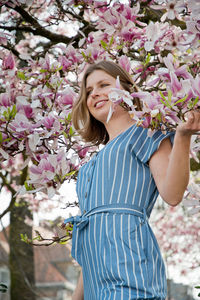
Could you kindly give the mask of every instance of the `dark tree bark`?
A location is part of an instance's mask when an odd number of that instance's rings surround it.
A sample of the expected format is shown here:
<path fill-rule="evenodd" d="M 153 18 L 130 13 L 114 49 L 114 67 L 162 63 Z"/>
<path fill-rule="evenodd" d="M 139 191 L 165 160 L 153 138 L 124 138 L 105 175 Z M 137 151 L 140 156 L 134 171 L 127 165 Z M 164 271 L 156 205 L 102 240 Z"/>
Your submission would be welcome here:
<path fill-rule="evenodd" d="M 10 221 L 10 233 L 9 237 L 10 251 L 9 263 L 10 267 L 11 279 L 11 286 L 10 291 L 11 300 L 36 300 L 35 291 L 34 264 L 34 259 L 33 246 L 27 244 L 21 241 L 20 234 L 25 232 L 30 238 L 32 235 L 32 227 L 28 225 L 24 222 L 26 217 L 31 218 L 33 217 L 27 205 L 23 200 L 18 204 L 13 206 L 11 210 Z"/>

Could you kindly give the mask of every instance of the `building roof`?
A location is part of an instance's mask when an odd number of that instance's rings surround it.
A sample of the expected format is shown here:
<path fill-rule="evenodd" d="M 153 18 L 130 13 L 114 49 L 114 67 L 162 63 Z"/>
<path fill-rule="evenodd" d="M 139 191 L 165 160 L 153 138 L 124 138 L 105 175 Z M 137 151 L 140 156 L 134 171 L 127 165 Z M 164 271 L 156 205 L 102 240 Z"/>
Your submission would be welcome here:
<path fill-rule="evenodd" d="M 65 270 L 69 264 L 71 265 L 73 264 L 71 255 L 70 254 L 70 244 L 63 245 L 59 244 L 55 244 L 50 246 L 34 246 L 35 275 L 37 284 L 49 284 L 47 283 L 56 284 L 63 283 L 64 285 L 68 281 L 63 271 L 63 266 Z M 0 232 L 0 264 L 4 263 L 4 265 L 8 265 L 9 246 L 7 241 L 3 233 L 4 232 Z M 46 238 L 52 237 L 52 233 L 49 229 L 45 229 L 41 227 L 38 227 L 33 230 L 37 230 Z M 62 268 L 59 269 L 59 265 L 62 265 Z M 6 228 L 7 233 L 9 230 L 9 228 Z M 34 235 L 35 237 L 35 232 Z"/>

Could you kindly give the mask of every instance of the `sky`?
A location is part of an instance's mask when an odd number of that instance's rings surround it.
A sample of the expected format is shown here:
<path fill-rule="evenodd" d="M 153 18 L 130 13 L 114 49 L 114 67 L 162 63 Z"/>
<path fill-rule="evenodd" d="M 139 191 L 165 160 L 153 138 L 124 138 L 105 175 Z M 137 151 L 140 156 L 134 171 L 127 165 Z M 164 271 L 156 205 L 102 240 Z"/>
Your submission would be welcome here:
<path fill-rule="evenodd" d="M 42 210 L 37 213 L 34 213 L 34 223 L 37 227 L 39 224 L 39 220 L 43 219 L 52 220 L 60 216 L 64 218 L 63 219 L 67 218 L 71 215 L 77 215 L 79 212 L 78 208 L 65 208 L 65 204 L 68 202 L 73 202 L 77 200 L 75 188 L 76 188 L 76 186 L 74 182 L 69 183 L 65 182 L 62 186 L 59 191 L 61 195 L 62 203 L 57 204 L 56 198 L 55 201 L 55 205 L 59 206 L 50 210 L 49 210 L 46 204 L 43 205 Z M 0 194 L 0 213 L 1 213 L 8 207 L 9 203 L 9 197 L 8 193 L 4 189 Z M 0 224 L 0 230 L 2 229 L 2 223 L 4 227 L 8 226 L 9 222 L 9 214 L 8 214 L 2 218 Z M 51 200 L 50 205 L 53 203 Z"/>

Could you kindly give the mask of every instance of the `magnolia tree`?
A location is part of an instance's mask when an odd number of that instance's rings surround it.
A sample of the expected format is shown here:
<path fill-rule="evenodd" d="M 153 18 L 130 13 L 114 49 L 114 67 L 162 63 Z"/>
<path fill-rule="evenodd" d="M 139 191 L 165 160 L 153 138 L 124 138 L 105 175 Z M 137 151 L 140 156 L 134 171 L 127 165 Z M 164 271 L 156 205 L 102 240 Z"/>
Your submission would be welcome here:
<path fill-rule="evenodd" d="M 197 0 L 146 0 L 136 1 L 50 0 L 18 0 L 0 1 L 0 84 L 0 153 L 1 169 L 0 176 L 3 184 L 12 194 L 12 201 L 3 215 L 11 208 L 14 203 L 24 196 L 31 205 L 35 193 L 43 193 L 45 200 L 57 194 L 61 185 L 67 180 L 75 180 L 81 165 L 85 163 L 97 149 L 82 142 L 79 136 L 74 131 L 71 120 L 71 110 L 78 95 L 82 74 L 89 64 L 103 60 L 111 60 L 118 63 L 131 74 L 134 82 L 133 90 L 130 94 L 119 89 L 119 80 L 116 81 L 116 88 L 110 93 L 110 98 L 113 103 L 108 116 L 108 122 L 116 105 L 124 106 L 138 125 L 149 128 L 149 133 L 157 129 L 175 131 L 178 124 L 185 121 L 185 116 L 188 111 L 197 109 L 200 105 L 200 79 L 199 75 L 200 65 L 200 6 Z M 199 167 L 200 142 L 198 133 L 192 137 L 191 157 L 196 161 L 196 170 Z M 195 187 L 188 191 L 188 205 L 195 205 L 195 213 L 200 210 L 199 200 Z M 143 107 L 142 111 L 136 111 L 132 101 L 134 97 L 140 98 Z M 23 174 L 23 180 L 17 181 L 17 174 Z"/>
<path fill-rule="evenodd" d="M 116 104 L 125 104 L 138 124 L 151 129 L 174 130 L 179 122 L 183 122 L 186 111 L 198 108 L 200 92 L 199 62 L 200 8 L 198 2 L 194 1 L 130 1 L 124 4 L 119 1 L 44 1 L 1 1 L 1 23 L 0 27 L 1 57 L 1 83 L 0 106 L 1 112 L 0 135 L 0 152 L 2 164 L 9 164 L 21 156 L 23 160 L 22 170 L 28 165 L 29 170 L 24 186 L 17 188 L 19 193 L 43 191 L 50 197 L 54 196 L 64 181 L 76 177 L 78 169 L 87 159 L 89 149 L 88 145 L 83 145 L 80 139 L 73 130 L 70 112 L 77 95 L 81 78 L 80 74 L 84 71 L 88 64 L 104 59 L 116 61 L 132 75 L 138 91 L 131 94 L 120 91 L 116 83 L 116 88 L 110 95 L 113 105 L 113 110 Z M 197 159 L 197 153 L 200 148 L 198 135 L 193 137 L 191 154 Z M 131 100 L 135 97 L 141 99 L 143 106 L 143 111 L 136 112 Z"/>

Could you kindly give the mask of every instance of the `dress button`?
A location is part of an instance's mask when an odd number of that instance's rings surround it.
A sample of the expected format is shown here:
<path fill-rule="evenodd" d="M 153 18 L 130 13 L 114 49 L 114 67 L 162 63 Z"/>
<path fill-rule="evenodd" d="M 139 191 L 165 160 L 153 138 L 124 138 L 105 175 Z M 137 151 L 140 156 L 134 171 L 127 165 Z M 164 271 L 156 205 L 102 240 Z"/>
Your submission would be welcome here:
<path fill-rule="evenodd" d="M 87 196 L 87 191 L 85 194 L 85 199 Z"/>
<path fill-rule="evenodd" d="M 84 215 L 86 212 L 86 210 L 84 210 L 83 213 Z"/>
<path fill-rule="evenodd" d="M 94 165 L 94 161 L 92 161 L 92 167 Z"/>
<path fill-rule="evenodd" d="M 88 178 L 88 182 L 90 182 L 90 178 Z"/>

